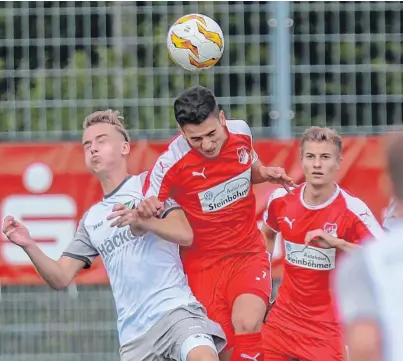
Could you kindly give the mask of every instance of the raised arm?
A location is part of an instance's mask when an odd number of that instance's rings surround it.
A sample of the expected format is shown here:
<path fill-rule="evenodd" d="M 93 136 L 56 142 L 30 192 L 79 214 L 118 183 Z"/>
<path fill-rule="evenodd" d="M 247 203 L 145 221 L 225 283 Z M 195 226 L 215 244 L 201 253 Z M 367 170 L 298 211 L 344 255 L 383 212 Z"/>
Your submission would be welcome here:
<path fill-rule="evenodd" d="M 66 252 L 60 259 L 56 261 L 49 257 L 42 251 L 31 237 L 27 228 L 21 223 L 11 216 L 7 216 L 4 221 L 2 229 L 4 233 L 9 240 L 23 249 L 27 254 L 40 275 L 51 288 L 58 289 L 63 289 L 71 282 L 81 269 L 88 267 L 91 263 L 92 258 L 96 256 L 95 250 L 85 246 L 88 250 L 88 256 L 82 256 L 79 255 L 72 257 L 73 254 Z M 81 221 L 74 239 L 68 248 L 73 249 L 79 249 L 81 243 L 84 236 L 85 229 L 84 229 Z"/>

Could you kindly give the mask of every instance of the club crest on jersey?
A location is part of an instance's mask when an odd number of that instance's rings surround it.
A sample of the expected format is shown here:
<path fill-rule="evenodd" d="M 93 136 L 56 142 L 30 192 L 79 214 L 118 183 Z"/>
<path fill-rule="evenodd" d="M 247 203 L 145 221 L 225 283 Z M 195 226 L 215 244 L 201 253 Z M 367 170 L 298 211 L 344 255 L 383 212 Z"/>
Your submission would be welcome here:
<path fill-rule="evenodd" d="M 338 228 L 337 224 L 333 223 L 326 222 L 324 225 L 324 231 L 330 235 L 336 237 L 338 237 L 337 232 Z"/>
<path fill-rule="evenodd" d="M 249 149 L 245 146 L 243 146 L 239 148 L 238 147 L 237 151 L 239 162 L 239 163 L 244 164 L 248 164 L 250 157 L 250 149 Z"/>

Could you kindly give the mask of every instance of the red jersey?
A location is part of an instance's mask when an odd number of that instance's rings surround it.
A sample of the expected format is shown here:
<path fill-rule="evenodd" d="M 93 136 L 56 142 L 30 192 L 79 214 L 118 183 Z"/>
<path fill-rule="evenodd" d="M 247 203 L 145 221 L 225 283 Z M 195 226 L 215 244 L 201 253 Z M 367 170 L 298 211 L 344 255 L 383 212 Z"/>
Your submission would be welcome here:
<path fill-rule="evenodd" d="M 194 241 L 191 247 L 182 249 L 182 257 L 184 265 L 187 269 L 199 269 L 207 267 L 218 259 L 233 254 L 238 254 L 248 252 L 263 252 L 265 248 L 260 231 L 257 226 L 255 208 L 256 202 L 251 183 L 251 167 L 257 160 L 257 156 L 253 149 L 251 131 L 246 122 L 239 120 L 227 121 L 227 130 L 228 138 L 222 148 L 219 156 L 212 159 L 206 158 L 197 151 L 192 149 L 184 137 L 180 135 L 173 139 L 169 146 L 167 151 L 160 156 L 147 176 L 143 191 L 147 197 L 154 195 L 164 202 L 170 196 L 183 208 L 192 227 L 194 234 Z"/>
<path fill-rule="evenodd" d="M 349 194 L 338 186 L 336 191 L 330 199 L 322 205 L 312 206 L 304 202 L 303 195 L 306 184 L 294 190 L 294 194 L 289 194 L 283 189 L 278 189 L 271 195 L 264 217 L 265 223 L 276 232 L 281 232 L 284 244 L 284 251 L 285 255 L 283 279 L 276 302 L 278 310 L 287 315 L 295 322 L 298 317 L 315 322 L 337 322 L 332 300 L 330 286 L 330 273 L 336 266 L 339 253 L 335 248 L 322 248 L 318 246 L 310 246 L 305 248 L 304 240 L 307 232 L 321 229 L 336 237 L 352 243 L 358 243 L 363 239 L 372 235 L 376 237 L 384 232 L 370 210 L 363 201 Z M 289 317 L 284 317 L 285 321 Z"/>

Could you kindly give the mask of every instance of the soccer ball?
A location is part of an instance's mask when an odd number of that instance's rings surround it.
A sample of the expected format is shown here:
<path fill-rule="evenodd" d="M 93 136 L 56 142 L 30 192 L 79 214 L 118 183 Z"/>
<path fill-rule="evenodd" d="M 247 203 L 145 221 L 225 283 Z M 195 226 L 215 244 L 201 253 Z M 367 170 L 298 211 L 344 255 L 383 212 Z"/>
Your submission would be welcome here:
<path fill-rule="evenodd" d="M 167 38 L 167 46 L 169 54 L 172 60 L 183 68 L 190 71 L 198 71 L 210 68 L 216 64 L 220 59 L 223 53 L 224 47 L 224 39 L 222 31 L 220 27 L 215 21 L 208 17 L 200 14 L 190 14 L 182 17 L 175 22 L 169 30 Z"/>

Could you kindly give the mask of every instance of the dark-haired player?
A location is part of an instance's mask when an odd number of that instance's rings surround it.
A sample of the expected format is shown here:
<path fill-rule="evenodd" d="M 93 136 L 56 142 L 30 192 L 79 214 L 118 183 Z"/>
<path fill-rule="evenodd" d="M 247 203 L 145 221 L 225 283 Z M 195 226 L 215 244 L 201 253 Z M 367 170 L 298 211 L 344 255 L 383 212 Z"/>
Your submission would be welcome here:
<path fill-rule="evenodd" d="M 222 360 L 241 361 L 248 359 L 258 361 L 263 360 L 261 328 L 271 291 L 270 266 L 261 233 L 257 227 L 255 209 L 255 197 L 251 185 L 267 181 L 282 184 L 286 187 L 293 184 L 282 168 L 263 167 L 253 149 L 251 130 L 244 120 L 227 120 L 223 111 L 219 111 L 214 95 L 205 87 L 195 86 L 184 91 L 174 102 L 175 117 L 182 133 L 170 143 L 167 151 L 161 155 L 148 175 L 143 190 L 148 199 L 139 206 L 138 211 L 143 216 L 155 216 L 166 198 L 173 197 L 185 212 L 194 232 L 194 242 L 191 247 L 183 248 L 182 259 L 190 286 L 197 298 L 207 309 L 209 317 L 222 325 L 228 340 L 227 351 L 220 355 Z"/>

